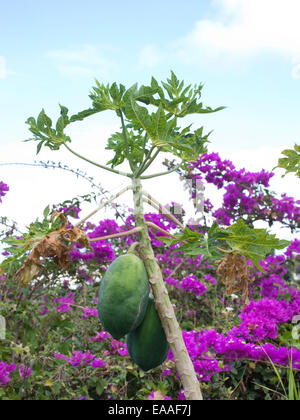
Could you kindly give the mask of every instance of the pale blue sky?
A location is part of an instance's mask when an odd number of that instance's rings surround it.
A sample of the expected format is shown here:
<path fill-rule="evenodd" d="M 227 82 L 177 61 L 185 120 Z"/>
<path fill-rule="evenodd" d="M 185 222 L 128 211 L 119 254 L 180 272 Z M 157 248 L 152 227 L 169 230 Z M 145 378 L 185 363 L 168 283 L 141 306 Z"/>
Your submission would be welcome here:
<path fill-rule="evenodd" d="M 183 3 L 177 0 L 170 0 L 146 2 L 133 0 L 112 2 L 91 0 L 82 1 L 54 0 L 50 3 L 35 0 L 13 1 L 2 3 L 0 22 L 0 53 L 2 65 L 0 72 L 0 117 L 1 125 L 0 144 L 11 143 L 27 136 L 27 129 L 24 123 L 28 116 L 36 115 L 43 106 L 55 117 L 58 102 L 70 107 L 75 112 L 89 105 L 88 93 L 95 77 L 104 82 L 118 81 L 128 86 L 136 82 L 147 83 L 152 75 L 161 80 L 168 76 L 171 69 L 188 83 L 205 82 L 203 94 L 204 103 L 213 106 L 226 105 L 228 109 L 218 114 L 208 116 L 198 121 L 206 123 L 209 130 L 215 129 L 215 148 L 225 143 L 230 148 L 236 148 L 291 144 L 300 138 L 299 99 L 300 83 L 298 67 L 300 59 L 297 42 L 292 38 L 300 34 L 300 29 L 295 28 L 293 18 L 300 8 L 294 0 L 283 1 L 207 0 L 188 0 Z M 252 18 L 251 13 L 267 17 L 263 24 Z M 262 4 L 272 4 L 273 16 Z M 278 15 L 282 24 L 276 27 Z M 287 30 L 290 36 L 283 37 Z M 277 35 L 274 40 L 274 27 Z M 249 9 L 249 2 L 254 6 Z"/>
<path fill-rule="evenodd" d="M 0 29 L 0 162 L 32 162 L 35 158 L 35 145 L 20 142 L 31 135 L 24 121 L 30 116 L 37 116 L 42 108 L 56 121 L 58 113 L 58 103 L 67 106 L 72 114 L 90 106 L 88 95 L 95 78 L 104 83 L 118 82 L 130 87 L 134 82 L 149 83 L 152 75 L 158 80 L 166 80 L 171 70 L 188 83 L 205 83 L 203 91 L 203 104 L 214 107 L 227 105 L 227 109 L 218 113 L 194 118 L 195 126 L 204 125 L 206 131 L 212 130 L 210 151 L 219 151 L 222 157 L 232 159 L 238 168 L 245 166 L 248 170 L 272 169 L 276 164 L 280 151 L 300 141 L 300 0 L 175 0 L 129 1 L 71 0 L 53 0 L 49 3 L 35 0 L 12 0 L 1 4 Z M 102 157 L 103 143 L 99 144 L 98 139 L 105 140 L 115 126 L 115 121 L 109 112 L 94 116 L 82 125 L 76 124 L 70 133 L 74 137 L 75 149 L 93 157 L 97 154 L 101 163 L 107 161 Z M 10 184 L 11 190 L 0 210 L 9 212 L 17 219 L 16 204 L 26 187 L 22 183 L 35 185 L 37 177 L 26 169 L 0 167 L 0 179 Z M 65 197 L 56 185 L 50 197 L 49 175 L 40 170 L 38 177 L 41 206 Z M 41 153 L 41 159 L 64 160 L 68 163 L 74 162 L 64 154 L 45 152 Z M 300 188 L 290 176 L 287 185 L 281 184 L 281 191 L 291 191 L 295 197 Z M 31 207 L 37 203 L 37 197 L 31 197 Z M 71 184 L 67 199 L 73 193 Z M 48 196 L 42 196 L 46 185 Z"/>

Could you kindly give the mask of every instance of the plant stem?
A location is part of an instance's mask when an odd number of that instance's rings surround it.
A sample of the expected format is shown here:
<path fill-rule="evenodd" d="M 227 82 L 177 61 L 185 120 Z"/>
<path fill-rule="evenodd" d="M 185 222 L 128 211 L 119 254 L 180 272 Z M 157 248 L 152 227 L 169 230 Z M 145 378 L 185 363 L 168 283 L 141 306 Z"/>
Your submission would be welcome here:
<path fill-rule="evenodd" d="M 141 176 L 140 179 L 148 179 L 161 176 L 166 175 L 175 171 L 182 165 L 180 164 L 178 165 L 174 168 L 168 171 L 163 172 L 159 173 L 146 176 Z"/>
<path fill-rule="evenodd" d="M 151 154 L 155 148 L 155 146 L 152 146 L 149 151 L 148 155 L 147 156 L 141 164 L 136 173 L 134 177 L 137 178 L 144 172 L 145 165 L 148 165 L 148 161 L 152 159 Z"/>
<path fill-rule="evenodd" d="M 130 185 L 126 187 L 119 192 L 110 199 L 98 207 L 92 212 L 89 214 L 83 219 L 78 222 L 75 226 L 75 227 L 79 227 L 87 220 L 103 208 L 108 205 L 117 198 L 127 191 L 133 187 Z"/>
<path fill-rule="evenodd" d="M 150 157 L 150 153 L 142 166 L 141 170 L 139 170 L 137 177 L 138 177 L 143 173 L 145 172 L 155 159 L 159 153 L 160 151 L 159 147 L 158 149 L 152 157 Z M 152 150 L 151 148 L 151 151 L 154 150 L 154 146 Z M 147 161 L 148 159 L 148 163 Z"/>
<path fill-rule="evenodd" d="M 128 140 L 127 133 L 124 121 L 122 109 L 119 109 L 121 121 L 122 125 L 124 142 L 125 142 L 126 157 L 129 163 L 130 167 L 133 173 L 135 170 L 135 169 L 131 160 L 129 152 L 129 145 Z"/>
<path fill-rule="evenodd" d="M 88 238 L 89 242 L 94 242 L 102 240 L 110 239 L 115 238 L 126 236 L 137 233 L 138 232 L 143 228 L 137 227 L 133 229 L 128 231 L 118 233 L 105 236 L 97 238 Z"/>
<path fill-rule="evenodd" d="M 149 227 L 151 227 L 156 230 L 164 234 L 169 237 L 176 238 L 175 236 L 166 231 L 155 224 L 151 222 L 146 221 L 146 225 Z"/>
<path fill-rule="evenodd" d="M 154 197 L 150 195 L 147 191 L 143 190 L 143 196 L 147 198 L 142 199 L 144 200 L 144 201 L 156 209 L 160 212 L 167 217 L 176 224 L 183 230 L 184 230 L 184 225 L 175 217 L 172 214 L 167 208 L 157 201 Z"/>
<path fill-rule="evenodd" d="M 140 238 L 140 245 L 139 250 L 149 277 L 149 281 L 151 286 L 155 301 L 155 305 L 161 320 L 168 341 L 174 357 L 175 364 L 183 386 L 185 395 L 187 399 L 203 400 L 198 380 L 191 360 L 188 353 L 183 339 L 181 330 L 175 315 L 162 275 L 160 268 L 157 262 L 152 248 L 144 215 L 142 189 L 140 179 L 133 179 L 134 216 L 137 227 L 143 227 L 139 234 Z"/>
<path fill-rule="evenodd" d="M 127 173 L 113 169 L 114 168 L 109 168 L 103 165 L 102 165 L 90 160 L 90 159 L 84 157 L 78 153 L 74 151 L 65 143 L 64 142 L 64 146 L 73 154 L 83 160 L 96 166 L 100 168 L 114 173 L 117 174 L 131 178 L 132 178 L 133 175 L 129 173 Z"/>

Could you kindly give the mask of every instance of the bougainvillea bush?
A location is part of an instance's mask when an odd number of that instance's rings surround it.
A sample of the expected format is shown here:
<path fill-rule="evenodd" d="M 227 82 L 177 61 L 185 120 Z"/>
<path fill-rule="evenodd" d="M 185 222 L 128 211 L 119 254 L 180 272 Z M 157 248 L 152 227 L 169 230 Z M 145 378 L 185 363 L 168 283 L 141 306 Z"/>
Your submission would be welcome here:
<path fill-rule="evenodd" d="M 300 307 L 299 273 L 300 263 L 300 241 L 296 236 L 300 221 L 299 201 L 285 195 L 278 197 L 269 190 L 269 182 L 273 174 L 264 171 L 252 173 L 236 169 L 232 162 L 221 159 L 217 153 L 205 154 L 190 166 L 187 173 L 179 172 L 183 181 L 191 180 L 214 184 L 223 194 L 223 206 L 216 210 L 207 196 L 204 202 L 204 218 L 199 225 L 190 225 L 191 230 L 196 229 L 205 232 L 207 219 L 217 220 L 220 225 L 227 226 L 241 218 L 251 227 L 259 219 L 271 226 L 276 221 L 294 232 L 295 238 L 283 252 L 270 254 L 261 264 L 263 272 L 248 260 L 248 268 L 251 280 L 248 285 L 247 300 L 241 292 L 232 293 L 223 282 L 215 264 L 202 254 L 186 256 L 176 243 L 166 248 L 163 231 L 174 234 L 179 227 L 163 214 L 153 212 L 145 215 L 146 220 L 162 228 L 161 232 L 150 229 L 150 237 L 156 258 L 162 270 L 175 312 L 183 332 L 183 337 L 196 372 L 205 399 L 286 399 L 292 373 L 297 387 L 300 377 L 300 342 L 299 337 Z M 19 285 L 14 277 L 0 272 L 0 312 L 2 323 L 0 334 L 0 399 L 73 400 L 168 399 L 185 399 L 175 368 L 171 350 L 164 365 L 146 373 L 138 368 L 129 357 L 125 343 L 114 339 L 104 330 L 98 318 L 97 299 L 99 284 L 110 263 L 137 239 L 135 235 L 91 242 L 90 250 L 78 242 L 69 253 L 70 263 L 66 269 L 59 268 L 50 258 L 32 283 Z M 89 238 L 97 238 L 134 228 L 134 217 L 129 210 L 117 210 L 114 219 L 99 218 L 98 223 L 86 222 L 83 228 Z M 71 206 L 61 202 L 45 212 L 46 216 L 56 211 L 64 213 L 70 226 L 76 223 L 81 211 L 79 205 Z M 3 237 L 20 237 L 16 228 L 2 224 Z M 0 182 L 0 204 L 9 190 L 4 180 Z M 3 252 L 3 258 L 9 259 L 11 254 L 5 238 L 2 245 L 9 249 Z M 168 203 L 169 211 L 180 208 L 179 203 Z M 191 188 L 191 200 L 196 198 L 196 191 Z M 182 210 L 178 218 L 184 217 L 184 202 Z"/>

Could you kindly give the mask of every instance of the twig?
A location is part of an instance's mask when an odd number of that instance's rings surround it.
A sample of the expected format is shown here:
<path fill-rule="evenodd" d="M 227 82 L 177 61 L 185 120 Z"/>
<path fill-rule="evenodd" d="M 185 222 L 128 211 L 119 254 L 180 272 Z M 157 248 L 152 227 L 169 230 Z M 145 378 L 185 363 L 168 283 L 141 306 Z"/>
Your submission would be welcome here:
<path fill-rule="evenodd" d="M 139 169 L 136 177 L 142 176 L 140 175 L 145 172 L 147 169 L 152 163 L 156 158 L 158 155 L 160 151 L 160 148 L 155 152 L 153 156 L 151 156 L 152 151 L 156 148 L 153 145 L 147 157 L 142 164 Z"/>
<path fill-rule="evenodd" d="M 163 172 L 150 175 L 146 176 L 142 176 L 139 178 L 144 179 L 150 179 L 152 178 L 161 176 L 166 175 L 175 171 L 182 165 L 180 164 L 178 165 L 174 168 L 171 170 Z"/>
<path fill-rule="evenodd" d="M 73 154 L 83 160 L 96 166 L 101 168 L 102 169 L 109 171 L 113 173 L 128 177 L 132 178 L 132 174 L 127 173 L 113 169 L 114 168 L 109 168 L 103 165 L 97 163 L 89 159 L 84 157 L 78 153 L 74 151 L 65 143 L 64 142 L 64 146 Z"/>
<path fill-rule="evenodd" d="M 164 215 L 166 216 L 176 224 L 183 230 L 184 230 L 184 225 L 175 217 L 172 214 L 167 208 L 157 201 L 154 197 L 150 195 L 147 191 L 143 190 L 142 193 L 145 198 L 144 197 L 144 201 L 150 205 L 155 208 L 159 211 Z"/>
<path fill-rule="evenodd" d="M 133 188 L 132 187 L 131 184 L 123 189 L 109 200 L 102 204 L 92 212 L 76 224 L 75 227 L 79 227 L 87 220 L 103 208 L 108 205 L 117 198 L 127 191 Z"/>
<path fill-rule="evenodd" d="M 173 276 L 179 268 L 183 265 L 183 261 L 181 261 L 173 270 L 169 276 L 165 278 L 169 278 Z"/>
<path fill-rule="evenodd" d="M 175 238 L 176 238 L 175 236 L 166 231 L 155 224 L 151 222 L 145 221 L 147 222 L 145 222 L 147 226 L 151 227 L 158 231 L 159 231 L 164 234 L 170 237 Z"/>
<path fill-rule="evenodd" d="M 97 238 L 88 238 L 89 242 L 94 242 L 102 240 L 104 240 L 108 239 L 121 237 L 126 236 L 137 233 L 138 232 L 142 230 L 140 227 L 137 227 L 133 229 L 128 231 L 118 233 L 105 236 Z"/>

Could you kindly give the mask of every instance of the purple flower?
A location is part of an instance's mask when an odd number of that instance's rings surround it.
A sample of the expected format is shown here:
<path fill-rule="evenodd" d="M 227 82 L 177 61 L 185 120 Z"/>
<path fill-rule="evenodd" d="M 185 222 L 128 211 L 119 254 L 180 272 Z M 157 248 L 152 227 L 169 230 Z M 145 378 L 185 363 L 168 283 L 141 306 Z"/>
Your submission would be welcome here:
<path fill-rule="evenodd" d="M 89 364 L 96 356 L 96 355 L 91 354 L 89 350 L 85 353 L 80 351 L 74 351 L 69 360 L 69 364 L 70 364 L 75 367 L 82 366 Z"/>
<path fill-rule="evenodd" d="M 110 334 L 103 330 L 104 331 L 96 332 L 96 336 L 95 337 L 91 337 L 90 340 L 92 342 L 100 342 L 105 340 L 111 337 Z"/>
<path fill-rule="evenodd" d="M 21 378 L 25 379 L 30 377 L 32 373 L 32 370 L 28 367 L 23 364 L 19 367 L 19 369 Z"/>
<path fill-rule="evenodd" d="M 5 196 L 6 192 L 10 190 L 9 189 L 8 185 L 4 183 L 1 180 L 0 182 L 0 203 L 2 203 L 2 201 L 1 197 Z"/>
<path fill-rule="evenodd" d="M 8 365 L 7 362 L 1 362 L 0 360 L 0 384 L 4 386 L 10 381 L 10 373 L 16 370 L 17 366 L 14 364 L 12 364 Z"/>
<path fill-rule="evenodd" d="M 75 294 L 74 292 L 68 292 L 67 295 L 68 296 L 55 298 L 53 299 L 53 303 L 60 303 L 61 305 L 55 308 L 56 313 L 57 312 L 64 313 L 70 310 L 71 309 L 71 305 L 74 304 Z"/>
<path fill-rule="evenodd" d="M 104 367 L 106 366 L 106 363 L 102 360 L 98 358 L 95 359 L 90 363 L 91 367 L 96 368 L 94 369 Z"/>
<path fill-rule="evenodd" d="M 82 318 L 84 320 L 88 319 L 90 317 L 98 317 L 98 313 L 97 309 L 93 308 L 86 307 L 85 306 L 84 311 Z"/>

